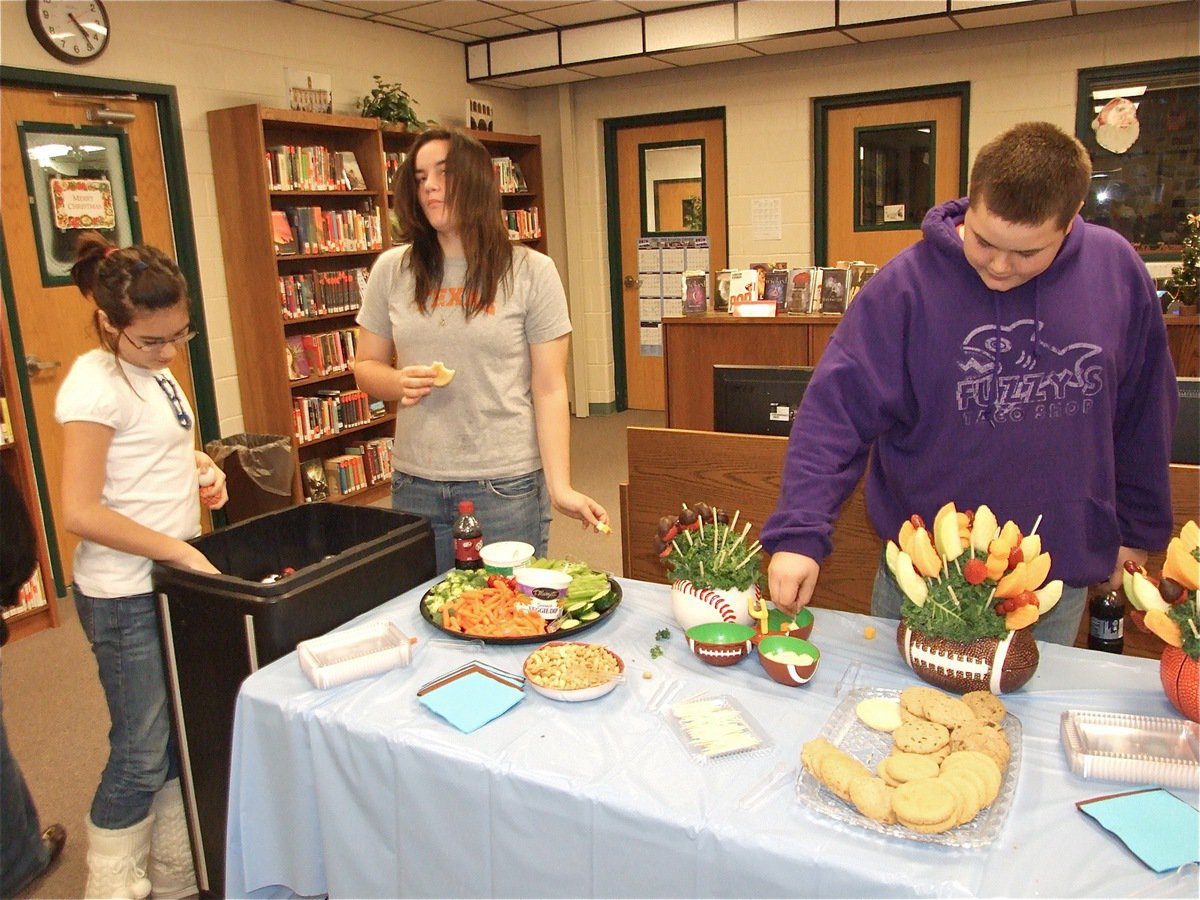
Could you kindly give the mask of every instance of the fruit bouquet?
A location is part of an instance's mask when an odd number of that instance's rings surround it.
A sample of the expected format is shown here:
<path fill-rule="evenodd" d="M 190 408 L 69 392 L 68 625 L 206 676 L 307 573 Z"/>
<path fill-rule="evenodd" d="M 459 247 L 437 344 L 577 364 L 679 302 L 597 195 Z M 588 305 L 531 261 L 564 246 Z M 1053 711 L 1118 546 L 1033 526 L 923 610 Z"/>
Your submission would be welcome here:
<path fill-rule="evenodd" d="M 740 510 L 730 514 L 703 502 L 689 504 L 683 503 L 680 514 L 663 516 L 659 521 L 655 545 L 656 552 L 672 578 L 672 604 L 677 621 L 684 629 L 707 622 L 720 621 L 750 624 L 749 604 L 758 600 L 763 577 L 761 568 L 762 548 L 757 540 L 746 542 L 751 525 L 748 521 L 737 529 Z"/>
<path fill-rule="evenodd" d="M 915 515 L 901 526 L 897 539 L 886 544 L 886 562 L 905 597 L 897 637 L 904 659 L 921 678 L 945 689 L 958 691 L 985 690 L 1000 693 L 1022 687 L 1036 670 L 1038 651 L 1029 628 L 1059 601 L 1063 588 L 1061 580 L 1046 582 L 1051 566 L 1051 555 L 1042 551 L 1036 523 L 1028 536 L 1011 520 L 1001 526 L 987 505 L 960 513 L 950 501 L 937 512 L 931 530 Z"/>
<path fill-rule="evenodd" d="M 1162 639 L 1166 645 L 1160 662 L 1160 678 L 1167 697 L 1178 710 L 1193 721 L 1200 721 L 1200 683 L 1197 676 L 1200 657 L 1200 618 L 1197 607 L 1197 589 L 1200 582 L 1200 529 L 1195 521 L 1188 521 L 1169 543 L 1159 579 L 1154 579 L 1143 567 L 1132 561 L 1126 562 L 1123 577 L 1124 592 L 1132 607 L 1131 617 L 1135 623 Z"/>

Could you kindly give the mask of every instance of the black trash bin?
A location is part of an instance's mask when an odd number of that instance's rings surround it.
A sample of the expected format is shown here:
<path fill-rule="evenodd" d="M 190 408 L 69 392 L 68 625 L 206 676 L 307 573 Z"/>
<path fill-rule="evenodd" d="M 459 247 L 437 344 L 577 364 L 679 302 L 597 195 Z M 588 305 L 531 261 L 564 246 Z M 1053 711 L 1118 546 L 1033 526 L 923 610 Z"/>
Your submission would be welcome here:
<path fill-rule="evenodd" d="M 204 450 L 224 472 L 227 480 L 228 500 L 223 510 L 229 523 L 235 523 L 266 513 L 293 506 L 294 459 L 291 438 L 285 435 L 241 433 L 207 442 Z"/>
<path fill-rule="evenodd" d="M 223 895 L 228 784 L 235 703 L 241 682 L 258 668 L 294 650 L 296 643 L 322 634 L 436 575 L 433 533 L 427 518 L 389 509 L 329 503 L 310 503 L 256 517 L 190 541 L 223 573 L 213 575 L 156 563 L 153 572 L 175 721 L 179 731 L 184 792 L 201 889 Z M 262 580 L 290 567 L 297 571 L 266 584 Z"/>

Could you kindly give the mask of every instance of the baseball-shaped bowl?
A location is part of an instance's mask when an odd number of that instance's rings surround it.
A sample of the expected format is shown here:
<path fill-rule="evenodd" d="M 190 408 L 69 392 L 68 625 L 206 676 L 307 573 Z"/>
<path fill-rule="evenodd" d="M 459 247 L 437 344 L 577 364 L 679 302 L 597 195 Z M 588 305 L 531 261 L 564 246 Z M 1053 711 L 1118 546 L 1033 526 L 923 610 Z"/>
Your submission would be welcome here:
<path fill-rule="evenodd" d="M 678 580 L 671 585 L 672 611 L 677 622 L 685 631 L 696 625 L 715 622 L 735 623 L 749 625 L 753 621 L 749 612 L 749 602 L 758 597 L 758 587 L 754 586 L 748 590 L 730 589 L 718 590 L 700 587 L 687 580 Z"/>
<path fill-rule="evenodd" d="M 763 668 L 772 679 L 787 686 L 802 686 L 808 683 L 814 675 L 818 667 L 820 659 L 820 651 L 816 646 L 804 639 L 779 635 L 769 635 L 762 638 L 757 645 L 759 660 Z"/>
<path fill-rule="evenodd" d="M 688 644 L 693 653 L 704 662 L 716 666 L 726 666 L 734 664 L 747 656 L 751 652 L 754 629 L 747 625 L 723 622 L 710 622 L 693 626 L 686 631 Z"/>
<path fill-rule="evenodd" d="M 754 638 L 755 644 L 768 636 L 785 636 L 807 640 L 811 635 L 815 621 L 814 614 L 805 606 L 796 616 L 792 617 L 775 608 L 769 610 L 767 623 L 768 629 L 764 635 L 761 631 Z"/>
<path fill-rule="evenodd" d="M 930 636 L 910 627 L 901 619 L 897 631 L 897 642 L 902 659 L 921 678 L 934 686 L 961 694 L 981 689 L 996 694 L 1012 692 L 1024 686 L 1036 672 L 1039 660 L 1039 652 L 1030 627 L 1011 631 L 1004 638 L 982 638 L 968 642 L 956 641 Z"/>

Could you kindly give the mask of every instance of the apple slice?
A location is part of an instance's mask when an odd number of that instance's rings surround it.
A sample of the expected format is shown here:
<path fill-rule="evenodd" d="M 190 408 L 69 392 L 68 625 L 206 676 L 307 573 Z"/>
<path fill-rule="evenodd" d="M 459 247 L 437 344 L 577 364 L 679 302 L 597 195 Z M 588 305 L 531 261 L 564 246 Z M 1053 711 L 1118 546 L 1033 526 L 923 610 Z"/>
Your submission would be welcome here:
<path fill-rule="evenodd" d="M 447 368 L 442 361 L 435 361 L 431 364 L 431 368 L 434 372 L 433 386 L 442 387 L 448 385 L 452 380 L 456 373 L 454 369 Z"/>
<path fill-rule="evenodd" d="M 958 518 L 953 503 L 947 503 L 935 518 L 933 538 L 936 549 L 945 559 L 947 563 L 959 557 L 964 550 L 960 538 Z"/>
<path fill-rule="evenodd" d="M 895 576 L 897 571 L 897 559 L 901 551 L 898 545 L 894 541 L 888 540 L 885 546 L 885 560 L 889 571 Z"/>
<path fill-rule="evenodd" d="M 1131 591 L 1127 594 L 1133 606 L 1144 611 L 1159 610 L 1165 612 L 1170 606 L 1162 597 L 1156 585 L 1145 575 L 1137 571 L 1131 575 Z"/>
<path fill-rule="evenodd" d="M 1044 615 L 1057 604 L 1063 593 L 1064 584 L 1062 580 L 1055 580 L 1047 583 L 1039 589 L 1034 591 L 1035 596 L 1037 596 L 1038 600 L 1039 615 Z"/>
<path fill-rule="evenodd" d="M 895 576 L 899 587 L 906 596 L 918 607 L 923 606 L 928 596 L 928 586 L 914 568 L 912 558 L 902 550 L 897 556 Z"/>
<path fill-rule="evenodd" d="M 1001 529 L 1000 538 L 1006 541 L 1010 547 L 1017 547 L 1022 539 L 1022 535 L 1017 525 L 1011 520 L 1007 520 Z"/>
<path fill-rule="evenodd" d="M 1189 591 L 1197 590 L 1200 585 L 1200 562 L 1186 547 L 1182 537 L 1174 537 L 1169 543 L 1162 569 L 1162 575 L 1173 580 Z"/>
<path fill-rule="evenodd" d="M 971 546 L 978 552 L 982 553 L 986 552 L 991 541 L 996 537 L 998 526 L 997 519 L 988 506 L 982 504 L 975 510 L 971 534 Z"/>
<path fill-rule="evenodd" d="M 1022 553 L 1022 558 L 1027 561 L 1034 560 L 1041 552 L 1041 537 L 1035 533 L 1022 538 L 1018 546 Z"/>

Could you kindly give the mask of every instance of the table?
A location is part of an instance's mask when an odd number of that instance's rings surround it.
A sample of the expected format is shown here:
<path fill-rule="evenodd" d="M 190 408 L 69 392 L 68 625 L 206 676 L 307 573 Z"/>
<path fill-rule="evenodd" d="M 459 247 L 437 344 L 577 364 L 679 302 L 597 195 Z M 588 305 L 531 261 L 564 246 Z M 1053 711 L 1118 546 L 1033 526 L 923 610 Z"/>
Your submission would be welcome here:
<path fill-rule="evenodd" d="M 1045 644 L 1036 677 L 1005 703 L 1023 724 L 1023 762 L 1009 819 L 995 844 L 970 851 L 892 839 L 840 824 L 798 804 L 791 777 L 756 807 L 742 809 L 741 799 L 780 763 L 797 765 L 800 745 L 817 735 L 834 709 L 853 661 L 861 664 L 856 686 L 901 688 L 917 682 L 896 651 L 893 622 L 819 608 L 812 639 L 822 650 L 821 668 L 806 688 L 786 688 L 770 680 L 753 658 L 728 668 L 710 668 L 693 656 L 670 616 L 669 587 L 619 578 L 625 596 L 615 613 L 585 635 L 617 652 L 626 661 L 627 679 L 607 696 L 584 704 L 556 703 L 532 692 L 510 712 L 468 735 L 459 732 L 416 702 L 417 686 L 475 657 L 517 672 L 531 646 L 490 646 L 482 651 L 441 636 L 419 616 L 420 585 L 344 627 L 387 618 L 420 639 L 412 666 L 324 691 L 311 688 L 292 653 L 246 679 L 237 703 L 229 801 L 226 886 L 229 896 L 327 893 L 332 897 L 475 896 L 1071 896 L 1197 895 L 1196 866 L 1181 875 L 1157 876 L 1073 804 L 1132 786 L 1080 778 L 1070 772 L 1059 738 L 1060 714 L 1065 709 L 1109 710 L 1156 716 L 1175 715 L 1161 692 L 1155 662 Z M 648 702 L 666 685 L 677 686 L 680 697 L 704 690 L 734 697 L 769 734 L 775 748 L 765 756 L 696 764 Z M 660 659 L 649 658 L 657 630 L 672 629 Z M 863 632 L 869 624 L 879 629 L 872 641 Z"/>

